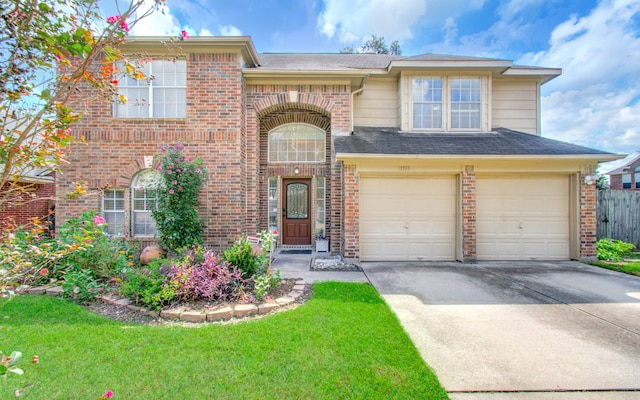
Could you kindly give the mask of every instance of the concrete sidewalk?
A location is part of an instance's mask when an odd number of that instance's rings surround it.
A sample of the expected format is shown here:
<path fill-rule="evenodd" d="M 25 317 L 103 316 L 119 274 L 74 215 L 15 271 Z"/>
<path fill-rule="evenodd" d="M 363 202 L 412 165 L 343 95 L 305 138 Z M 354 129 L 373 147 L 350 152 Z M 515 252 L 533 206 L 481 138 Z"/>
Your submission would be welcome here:
<path fill-rule="evenodd" d="M 303 279 L 308 283 L 324 281 L 369 282 L 366 276 L 362 270 L 358 271 L 311 271 L 311 263 L 314 257 L 319 256 L 313 249 L 310 254 L 282 254 L 282 249 L 277 249 L 274 254 L 274 259 L 272 267 L 280 270 L 282 278 L 287 279 Z M 322 256 L 327 253 L 321 253 Z"/>

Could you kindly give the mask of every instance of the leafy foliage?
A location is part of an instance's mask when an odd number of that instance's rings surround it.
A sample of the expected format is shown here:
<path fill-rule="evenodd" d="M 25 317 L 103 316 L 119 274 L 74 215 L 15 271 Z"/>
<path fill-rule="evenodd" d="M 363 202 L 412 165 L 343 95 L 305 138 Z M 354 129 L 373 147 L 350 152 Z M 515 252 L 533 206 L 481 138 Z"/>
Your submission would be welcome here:
<path fill-rule="evenodd" d="M 57 170 L 67 159 L 66 147 L 82 138 L 73 134 L 71 127 L 83 114 L 70 104 L 76 93 L 82 93 L 83 100 L 111 101 L 117 90 L 119 76 L 127 75 L 139 80 L 146 78 L 140 68 L 143 59 L 125 58 L 118 49 L 132 27 L 141 19 L 163 7 L 164 1 L 155 0 L 150 7 L 139 1 L 131 1 L 127 4 L 120 0 L 116 0 L 116 6 L 122 14 L 104 19 L 97 12 L 98 0 L 59 0 L 13 1 L 5 2 L 0 9 L 0 37 L 3 55 L 0 60 L 0 186 L 4 189 L 0 194 L 0 204 L 18 204 L 33 186 L 18 184 L 18 178 L 38 170 Z M 78 183 L 76 195 L 83 192 L 82 185 Z"/>
<path fill-rule="evenodd" d="M 614 240 L 607 238 L 603 238 L 596 243 L 596 247 L 597 257 L 599 260 L 616 261 L 620 261 L 626 256 L 630 256 L 634 249 L 635 249 L 635 245 L 618 240 Z"/>
<path fill-rule="evenodd" d="M 204 224 L 198 214 L 199 201 L 198 197 L 202 186 L 207 178 L 207 173 L 200 158 L 194 159 L 183 154 L 184 145 L 179 142 L 176 146 L 165 148 L 165 154 L 162 164 L 158 169 L 162 173 L 163 183 L 158 190 L 158 207 L 152 214 L 159 232 L 159 244 L 170 251 L 174 251 L 202 244 L 202 234 L 204 230 Z"/>
<path fill-rule="evenodd" d="M 165 260 L 154 260 L 144 268 L 137 269 L 133 269 L 127 272 L 125 278 L 120 287 L 120 294 L 131 298 L 138 303 L 144 304 L 151 309 L 157 310 L 166 305 L 170 305 L 174 301 L 179 286 L 177 281 L 173 280 L 169 275 L 169 261 Z"/>
<path fill-rule="evenodd" d="M 128 242 L 109 237 L 103 232 L 104 220 L 92 212 L 86 212 L 75 218 L 71 218 L 57 229 L 56 235 L 48 234 L 45 225 L 36 219 L 33 227 L 4 232 L 0 240 L 0 290 L 25 284 L 41 284 L 66 279 L 68 271 L 75 267 L 89 269 L 96 278 L 108 278 L 117 276 L 133 265 L 134 246 Z"/>
<path fill-rule="evenodd" d="M 223 261 L 217 254 L 210 250 L 203 250 L 202 256 L 196 255 L 197 251 L 192 251 L 185 261 L 177 265 L 173 265 L 169 274 L 173 280 L 178 282 L 179 286 L 176 294 L 179 299 L 187 301 L 196 300 L 221 301 L 235 301 L 241 299 L 244 294 L 245 281 L 242 277 L 242 272 L 235 267 Z"/>
<path fill-rule="evenodd" d="M 85 304 L 89 303 L 95 300 L 96 297 L 104 292 L 106 285 L 99 281 L 95 276 L 93 270 L 86 268 L 81 268 L 71 268 L 64 277 L 64 282 L 62 286 L 64 297 L 70 298 L 80 303 Z"/>
<path fill-rule="evenodd" d="M 259 256 L 255 254 L 254 250 L 246 237 L 242 237 L 241 239 L 232 245 L 233 246 L 223 252 L 223 256 L 224 260 L 240 269 L 244 278 L 246 279 L 251 277 L 259 271 L 261 264 Z"/>
<path fill-rule="evenodd" d="M 345 47 L 339 51 L 342 53 L 365 53 L 382 54 L 401 55 L 401 49 L 398 41 L 396 40 L 392 42 L 389 46 L 387 45 L 384 37 L 373 34 L 370 39 L 369 39 L 356 50 L 351 46 Z"/>

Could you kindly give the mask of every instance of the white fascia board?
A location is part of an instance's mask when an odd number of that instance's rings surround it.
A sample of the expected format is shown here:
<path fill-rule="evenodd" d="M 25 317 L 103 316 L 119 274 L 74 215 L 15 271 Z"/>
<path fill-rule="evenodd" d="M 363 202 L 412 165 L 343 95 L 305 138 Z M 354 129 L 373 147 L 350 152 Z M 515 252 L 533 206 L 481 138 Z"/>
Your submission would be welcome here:
<path fill-rule="evenodd" d="M 388 159 L 421 159 L 425 160 L 430 159 L 445 159 L 450 160 L 454 159 L 467 160 L 526 160 L 583 160 L 591 162 L 603 162 L 612 161 L 624 158 L 624 155 L 618 154 L 587 154 L 565 155 L 474 155 L 420 154 L 416 155 L 404 154 L 380 154 L 358 153 L 336 153 L 336 159 L 341 160 L 345 160 Z"/>

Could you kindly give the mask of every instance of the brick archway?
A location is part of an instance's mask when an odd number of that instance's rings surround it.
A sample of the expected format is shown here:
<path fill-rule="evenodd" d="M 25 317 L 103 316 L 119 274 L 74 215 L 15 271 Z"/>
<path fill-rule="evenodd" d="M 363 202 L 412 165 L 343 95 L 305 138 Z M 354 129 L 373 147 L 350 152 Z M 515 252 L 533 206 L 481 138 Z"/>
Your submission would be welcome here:
<path fill-rule="evenodd" d="M 331 113 L 336 106 L 333 101 L 323 97 L 307 93 L 300 93 L 291 91 L 275 95 L 270 96 L 257 101 L 254 105 L 254 109 L 257 115 L 260 119 L 270 114 L 279 112 L 288 111 L 294 109 L 310 111 L 330 117 Z"/>

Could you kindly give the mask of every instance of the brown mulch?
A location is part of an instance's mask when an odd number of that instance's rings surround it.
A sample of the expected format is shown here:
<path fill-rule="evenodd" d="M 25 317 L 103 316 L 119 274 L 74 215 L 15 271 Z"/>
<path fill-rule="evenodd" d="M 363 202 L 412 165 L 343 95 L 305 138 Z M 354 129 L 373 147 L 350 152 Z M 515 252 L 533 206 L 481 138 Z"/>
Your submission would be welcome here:
<path fill-rule="evenodd" d="M 159 317 L 152 317 L 137 311 L 131 310 L 126 307 L 106 303 L 97 301 L 85 307 L 91 311 L 100 314 L 109 318 L 123 322 L 146 325 L 162 325 L 176 322 L 165 320 Z M 277 288 L 268 293 L 268 298 L 274 299 L 288 295 L 292 288 L 295 284 L 295 280 L 284 280 L 283 278 L 281 285 Z M 293 303 L 294 307 L 307 301 L 313 294 L 313 285 L 309 284 L 305 284 L 305 288 L 302 295 Z M 191 309 L 206 308 L 212 308 L 222 304 L 200 303 L 192 303 L 190 304 L 174 304 L 170 308 L 186 306 Z M 252 319 L 263 317 L 262 315 L 242 318 L 242 320 L 251 318 Z M 241 320 L 234 317 L 234 321 Z M 280 309 L 289 309 L 291 306 Z"/>

